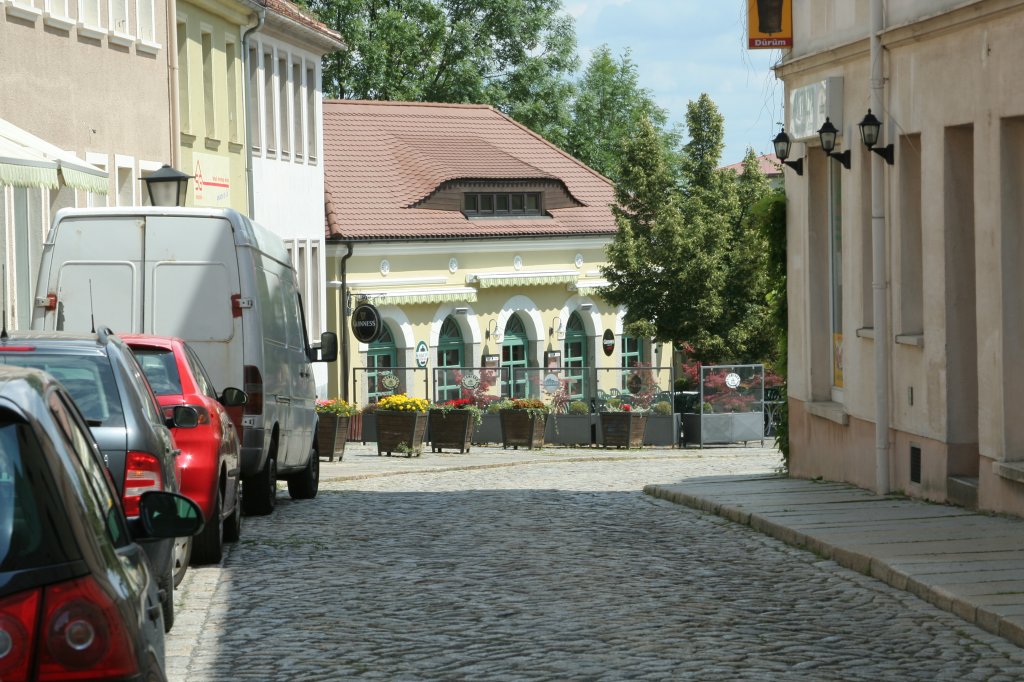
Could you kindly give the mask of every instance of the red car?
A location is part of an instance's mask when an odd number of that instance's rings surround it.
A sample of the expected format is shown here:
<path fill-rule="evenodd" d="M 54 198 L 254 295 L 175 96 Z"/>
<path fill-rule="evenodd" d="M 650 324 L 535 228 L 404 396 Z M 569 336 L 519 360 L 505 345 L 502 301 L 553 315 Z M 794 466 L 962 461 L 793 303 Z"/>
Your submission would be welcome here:
<path fill-rule="evenodd" d="M 135 354 L 165 414 L 181 404 L 195 407 L 199 414 L 199 426 L 191 429 L 172 429 L 176 445 L 182 451 L 176 459 L 181 493 L 195 501 L 203 511 L 205 526 L 202 532 L 191 539 L 191 550 L 185 545 L 178 570 L 182 576 L 189 561 L 189 550 L 192 564 L 218 563 L 222 557 L 223 543 L 239 540 L 241 525 L 240 446 L 236 430 L 226 408 L 244 404 L 248 396 L 240 389 L 228 387 L 218 394 L 197 355 L 185 341 L 179 338 L 129 334 L 121 336 Z"/>

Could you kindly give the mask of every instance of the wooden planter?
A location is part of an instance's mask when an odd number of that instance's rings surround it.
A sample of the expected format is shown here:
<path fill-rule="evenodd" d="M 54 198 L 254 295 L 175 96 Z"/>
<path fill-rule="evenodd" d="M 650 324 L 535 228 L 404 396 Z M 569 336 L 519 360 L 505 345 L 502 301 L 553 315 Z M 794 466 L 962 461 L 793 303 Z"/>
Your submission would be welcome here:
<path fill-rule="evenodd" d="M 647 422 L 647 416 L 630 412 L 602 412 L 599 417 L 603 447 L 632 448 L 642 448 Z"/>
<path fill-rule="evenodd" d="M 467 410 L 454 409 L 450 410 L 444 410 L 430 409 L 429 414 L 429 438 L 433 452 L 438 452 L 445 448 L 458 450 L 462 453 L 469 452 L 472 440 L 475 423 L 473 413 Z"/>
<path fill-rule="evenodd" d="M 543 448 L 546 420 L 547 414 L 532 413 L 527 410 L 505 409 L 500 411 L 500 418 L 503 447 L 517 449 L 520 445 L 530 449 Z"/>
<path fill-rule="evenodd" d="M 378 456 L 385 453 L 390 456 L 396 451 L 409 457 L 421 455 L 428 421 L 428 414 L 423 412 L 377 410 L 375 415 Z"/>
<path fill-rule="evenodd" d="M 335 454 L 340 462 L 343 457 L 346 441 L 347 443 L 350 423 L 350 417 L 331 414 L 320 414 L 317 427 L 317 442 L 319 455 L 328 457 L 329 461 L 334 461 Z"/>

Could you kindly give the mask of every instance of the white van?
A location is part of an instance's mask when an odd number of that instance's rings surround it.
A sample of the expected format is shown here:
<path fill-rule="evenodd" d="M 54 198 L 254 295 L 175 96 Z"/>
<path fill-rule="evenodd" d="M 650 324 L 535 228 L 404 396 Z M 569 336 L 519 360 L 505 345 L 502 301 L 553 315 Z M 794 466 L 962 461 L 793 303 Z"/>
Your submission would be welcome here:
<path fill-rule="evenodd" d="M 32 320 L 32 329 L 89 331 L 102 324 L 118 332 L 178 336 L 192 344 L 219 390 L 229 386 L 244 387 L 249 401 L 233 415 L 242 440 L 243 503 L 246 514 L 266 514 L 273 510 L 277 479 L 286 479 L 292 498 L 314 498 L 318 490 L 319 459 L 316 455 L 315 386 L 310 362 L 336 360 L 337 336 L 325 331 L 317 345 L 308 344 L 302 302 L 289 256 L 279 237 L 233 210 L 144 207 L 64 209 L 57 213 L 43 249 Z"/>

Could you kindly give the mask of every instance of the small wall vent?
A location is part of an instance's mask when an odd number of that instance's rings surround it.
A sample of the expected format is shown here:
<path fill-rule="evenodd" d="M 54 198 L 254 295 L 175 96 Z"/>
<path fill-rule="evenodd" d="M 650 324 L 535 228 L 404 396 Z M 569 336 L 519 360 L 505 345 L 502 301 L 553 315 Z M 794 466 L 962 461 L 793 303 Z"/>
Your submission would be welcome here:
<path fill-rule="evenodd" d="M 921 448 L 917 446 L 910 446 L 910 481 L 913 483 L 921 483 Z"/>

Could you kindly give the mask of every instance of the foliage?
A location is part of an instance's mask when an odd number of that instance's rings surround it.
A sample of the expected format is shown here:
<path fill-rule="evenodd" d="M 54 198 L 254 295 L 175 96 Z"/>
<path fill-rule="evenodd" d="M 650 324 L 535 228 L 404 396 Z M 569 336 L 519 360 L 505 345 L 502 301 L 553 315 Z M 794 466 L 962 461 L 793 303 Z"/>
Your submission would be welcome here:
<path fill-rule="evenodd" d="M 351 416 L 359 413 L 359 408 L 354 404 L 339 398 L 329 399 L 317 400 L 315 408 L 318 414 L 331 414 L 339 416 Z"/>
<path fill-rule="evenodd" d="M 438 411 L 446 414 L 454 410 L 464 411 L 470 413 L 475 424 L 479 425 L 482 420 L 483 410 L 476 405 L 471 398 L 463 398 L 461 399 L 455 399 L 439 403 L 432 404 L 429 409 L 432 411 Z"/>
<path fill-rule="evenodd" d="M 377 410 L 403 411 L 426 412 L 430 405 L 428 400 L 424 398 L 412 398 L 403 393 L 389 395 L 382 398 L 377 402 Z"/>
<path fill-rule="evenodd" d="M 549 406 L 542 401 L 537 399 L 514 399 L 510 401 L 510 406 L 506 409 L 519 410 L 523 410 L 529 413 L 532 418 L 536 418 L 546 416 L 550 410 Z"/>
<path fill-rule="evenodd" d="M 568 414 L 575 415 L 586 415 L 590 414 L 590 409 L 586 402 L 576 400 L 569 403 L 568 410 Z"/>
<path fill-rule="evenodd" d="M 502 398 L 487 405 L 485 409 L 486 413 L 491 414 L 496 414 L 505 409 L 512 409 L 512 399 Z"/>
<path fill-rule="evenodd" d="M 673 407 L 670 402 L 663 400 L 655 403 L 652 407 L 652 412 L 657 415 L 661 415 L 665 416 L 673 414 Z"/>
<path fill-rule="evenodd" d="M 562 9 L 561 0 L 309 0 L 309 6 L 321 21 L 339 32 L 346 47 L 323 58 L 324 92 L 330 98 L 489 104 L 555 142 L 562 143 L 574 87 L 568 78 L 578 65 L 573 18 Z"/>

